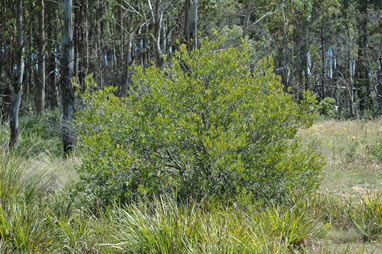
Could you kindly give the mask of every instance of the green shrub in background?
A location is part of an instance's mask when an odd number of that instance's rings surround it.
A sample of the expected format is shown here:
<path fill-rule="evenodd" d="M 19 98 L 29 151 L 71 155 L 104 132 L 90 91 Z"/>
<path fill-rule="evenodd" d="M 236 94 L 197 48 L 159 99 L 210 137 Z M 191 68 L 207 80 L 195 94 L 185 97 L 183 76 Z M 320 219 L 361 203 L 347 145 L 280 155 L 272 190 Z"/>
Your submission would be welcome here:
<path fill-rule="evenodd" d="M 335 99 L 330 97 L 326 97 L 321 101 L 320 102 L 317 106 L 318 111 L 320 115 L 326 116 L 332 118 L 334 118 L 336 115 L 335 107 L 336 101 Z"/>
<path fill-rule="evenodd" d="M 88 88 L 82 96 L 85 107 L 78 111 L 76 125 L 79 136 L 79 149 L 83 165 L 78 169 L 81 180 L 77 189 L 104 206 L 114 201 L 127 202 L 142 197 L 176 192 L 179 198 L 191 197 L 198 199 L 206 196 L 227 199 L 248 194 L 256 198 L 273 198 L 282 199 L 295 190 L 311 191 L 317 187 L 322 161 L 312 149 L 302 150 L 298 140 L 294 139 L 298 128 L 310 126 L 314 117 L 309 111 L 315 99 L 306 93 L 306 100 L 298 104 L 294 103 L 290 95 L 284 93 L 278 76 L 273 73 L 272 61 L 266 59 L 256 66 L 256 73 L 251 73 L 248 67 L 249 52 L 246 47 L 219 50 L 220 42 L 204 42 L 200 50 L 189 52 L 183 47 L 160 69 L 154 66 L 144 69 L 137 67 L 129 97 L 120 99 L 114 95 L 116 88 L 109 87 L 98 91 L 91 77 L 87 79 Z"/>

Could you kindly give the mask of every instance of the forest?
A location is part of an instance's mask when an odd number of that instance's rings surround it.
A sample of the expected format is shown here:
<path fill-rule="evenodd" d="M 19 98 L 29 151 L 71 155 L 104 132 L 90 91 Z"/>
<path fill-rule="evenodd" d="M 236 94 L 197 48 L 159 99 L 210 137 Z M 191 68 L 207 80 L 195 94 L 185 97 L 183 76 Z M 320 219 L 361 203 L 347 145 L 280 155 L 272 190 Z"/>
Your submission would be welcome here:
<path fill-rule="evenodd" d="M 382 91 L 382 0 L 27 0 L 0 0 L 0 253 L 288 253 L 378 253 L 382 244 L 382 141 L 381 137 Z"/>
<path fill-rule="evenodd" d="M 130 1 L 126 0 L 98 1 L 73 1 L 71 26 L 73 53 L 73 75 L 83 87 L 86 75 L 93 73 L 99 86 L 117 85 L 121 95 L 125 95 L 131 82 L 131 67 L 133 63 L 146 67 L 152 64 L 162 66 L 165 55 L 170 55 L 177 50 L 182 43 L 190 44 L 193 37 L 205 38 L 218 35 L 226 40 L 224 47 L 238 47 L 244 37 L 253 52 L 253 63 L 270 55 L 274 60 L 274 72 L 281 76 L 285 91 L 289 91 L 296 101 L 303 99 L 303 90 L 312 90 L 320 101 L 330 97 L 335 99 L 336 115 L 344 118 L 365 117 L 370 118 L 381 114 L 382 96 L 381 79 L 382 52 L 381 45 L 381 0 L 297 0 L 281 1 L 261 0 L 257 1 L 209 0 L 191 1 L 186 7 L 184 1 L 173 0 Z M 14 85 L 21 69 L 17 67 L 22 56 L 25 67 L 23 82 L 22 113 L 37 113 L 58 107 L 62 99 L 63 58 L 65 50 L 64 33 L 64 2 L 36 0 L 12 1 L 2 0 L 0 4 L 1 43 L 0 72 L 1 119 L 3 123 L 9 118 L 9 109 Z M 196 38 L 192 43 L 198 43 Z"/>

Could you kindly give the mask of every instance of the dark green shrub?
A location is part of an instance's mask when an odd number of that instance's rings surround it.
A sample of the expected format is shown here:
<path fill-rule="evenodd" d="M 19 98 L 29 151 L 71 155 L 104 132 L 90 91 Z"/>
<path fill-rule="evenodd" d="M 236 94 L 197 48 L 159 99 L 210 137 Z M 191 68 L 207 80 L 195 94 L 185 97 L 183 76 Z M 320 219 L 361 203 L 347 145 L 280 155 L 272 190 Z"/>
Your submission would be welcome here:
<path fill-rule="evenodd" d="M 337 115 L 336 114 L 335 108 L 336 100 L 335 99 L 330 97 L 325 97 L 317 106 L 317 107 L 319 114 L 325 116 L 333 118 Z"/>
<path fill-rule="evenodd" d="M 94 90 L 94 82 L 88 79 L 90 86 L 83 95 L 83 102 L 86 107 L 77 113 L 77 126 L 82 164 L 78 171 L 82 179 L 78 189 L 99 200 L 104 205 L 116 200 L 126 202 L 144 196 L 175 192 L 180 197 L 189 197 L 200 198 L 206 196 L 230 198 L 240 195 L 250 194 L 257 198 L 281 198 L 287 196 L 289 192 L 298 189 L 310 191 L 318 186 L 318 175 L 322 165 L 321 161 L 314 151 L 301 149 L 299 141 L 294 139 L 298 128 L 310 126 L 312 121 L 312 114 L 308 112 L 314 99 L 308 93 L 305 100 L 298 104 L 294 103 L 290 95 L 284 93 L 279 78 L 272 72 L 273 66 L 271 60 L 265 60 L 256 67 L 257 72 L 251 74 L 248 65 L 249 53 L 245 46 L 241 49 L 218 50 L 219 43 L 209 43 L 205 42 L 200 50 L 194 50 L 189 54 L 183 46 L 161 70 L 154 66 L 144 69 L 137 67 L 129 97 L 121 98 L 114 96 L 115 88 L 108 87 L 102 90 Z"/>

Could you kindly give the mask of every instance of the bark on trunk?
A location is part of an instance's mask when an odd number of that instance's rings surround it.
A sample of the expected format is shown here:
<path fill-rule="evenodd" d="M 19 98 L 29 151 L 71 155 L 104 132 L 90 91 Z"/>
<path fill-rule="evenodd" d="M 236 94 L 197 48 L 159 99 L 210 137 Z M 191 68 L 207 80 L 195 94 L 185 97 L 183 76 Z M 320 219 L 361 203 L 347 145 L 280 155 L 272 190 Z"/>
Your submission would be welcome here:
<path fill-rule="evenodd" d="M 17 144 L 18 140 L 19 132 L 19 112 L 21 103 L 22 93 L 22 87 L 24 72 L 25 67 L 23 57 L 23 44 L 24 39 L 23 32 L 23 0 L 19 0 L 18 2 L 16 23 L 17 29 L 17 44 L 16 61 L 18 62 L 17 69 L 17 78 L 13 85 L 12 98 L 10 110 L 10 145 L 11 147 Z"/>
<path fill-rule="evenodd" d="M 251 16 L 253 3 L 252 1 L 248 1 L 247 10 L 246 14 L 244 18 L 243 27 L 243 38 L 245 38 L 247 34 L 248 26 Z"/>
<path fill-rule="evenodd" d="M 323 28 L 324 30 L 324 24 L 321 24 L 320 35 L 320 39 L 321 43 L 320 48 L 321 46 L 321 80 L 320 78 L 321 84 L 320 95 L 320 99 L 324 99 L 326 94 L 326 88 L 325 90 L 326 80 L 326 74 L 325 76 L 326 71 L 325 67 L 326 63 L 325 51 L 325 47 L 324 43 L 325 43 L 324 33 Z"/>
<path fill-rule="evenodd" d="M 283 33 L 284 39 L 283 37 L 282 60 L 282 83 L 284 84 L 284 88 L 285 92 L 287 92 L 289 88 L 289 74 L 288 76 L 289 70 L 289 48 L 288 29 L 288 25 L 286 17 L 284 11 L 283 12 Z"/>
<path fill-rule="evenodd" d="M 36 85 L 36 92 L 35 96 L 36 110 L 37 113 L 41 113 L 45 108 L 45 88 L 46 84 L 45 61 L 45 21 L 44 23 L 45 15 L 45 9 L 44 0 L 40 0 L 39 5 L 40 3 L 40 8 L 39 19 L 40 23 L 39 30 L 39 34 L 40 34 L 38 42 L 38 49 L 39 53 L 38 58 L 38 81 Z"/>
<path fill-rule="evenodd" d="M 88 72 L 88 61 L 89 57 L 88 50 L 88 19 L 87 21 L 88 2 L 87 0 L 83 0 L 81 1 L 80 12 L 80 38 L 81 36 L 80 43 L 80 48 L 79 53 L 80 57 L 79 62 L 79 74 L 78 78 L 82 88 L 84 87 L 84 81 L 86 76 Z"/>
<path fill-rule="evenodd" d="M 367 47 L 368 33 L 367 26 L 368 28 L 367 12 L 367 8 L 360 13 L 360 20 L 358 26 L 359 35 L 358 42 L 358 55 L 356 63 L 355 74 L 355 80 L 356 78 L 355 84 L 357 89 L 357 93 L 359 101 L 359 109 L 361 112 L 368 109 L 372 108 L 372 102 L 370 98 L 370 93 L 369 72 L 369 68 L 367 64 L 366 56 L 367 52 L 366 53 Z"/>
<path fill-rule="evenodd" d="M 160 67 L 163 63 L 161 43 L 161 38 L 163 15 L 163 10 L 161 10 L 162 6 L 161 5 L 161 0 L 156 0 L 154 7 L 153 5 L 152 5 L 150 0 L 147 2 L 149 3 L 149 7 L 153 21 L 152 22 L 154 32 L 151 36 L 153 39 L 153 46 L 156 64 Z"/>
<path fill-rule="evenodd" d="M 73 40 L 72 17 L 72 0 L 65 0 L 65 8 L 64 31 L 64 43 L 63 48 L 64 52 L 62 62 L 62 75 L 61 86 L 62 92 L 63 114 L 63 138 L 64 152 L 67 154 L 71 152 L 75 144 L 71 122 L 73 118 L 75 108 L 74 107 L 74 89 L 72 85 L 72 80 L 74 68 L 74 55 Z"/>
<path fill-rule="evenodd" d="M 186 0 L 185 5 L 185 27 L 184 32 L 185 40 L 186 44 L 192 47 L 197 48 L 197 42 L 198 44 L 197 37 L 197 29 L 198 9 L 198 0 Z"/>
<path fill-rule="evenodd" d="M 55 20 L 56 16 L 55 4 L 51 3 L 52 2 L 47 2 L 47 20 L 51 21 L 47 25 L 48 49 L 49 55 L 48 61 L 47 83 L 46 91 L 47 99 L 47 103 L 50 109 L 57 108 L 59 104 L 58 101 L 58 94 L 56 70 L 56 56 L 55 52 L 57 48 L 56 41 L 57 41 L 56 22 Z"/>

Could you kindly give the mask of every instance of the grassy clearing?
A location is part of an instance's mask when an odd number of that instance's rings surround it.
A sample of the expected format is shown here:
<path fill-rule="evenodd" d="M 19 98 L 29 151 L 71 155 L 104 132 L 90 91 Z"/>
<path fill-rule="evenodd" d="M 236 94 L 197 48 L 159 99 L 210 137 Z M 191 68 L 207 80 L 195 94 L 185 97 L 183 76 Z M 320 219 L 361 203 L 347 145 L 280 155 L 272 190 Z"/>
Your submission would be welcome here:
<path fill-rule="evenodd" d="M 382 245 L 380 237 L 382 224 L 378 221 L 382 218 L 382 211 L 380 211 L 382 187 L 382 147 L 381 143 L 382 137 L 382 120 L 367 121 L 363 120 L 343 121 L 328 120 L 316 123 L 309 129 L 300 131 L 299 135 L 305 143 L 316 147 L 320 153 L 326 160 L 326 165 L 322 174 L 320 193 L 331 199 L 327 205 L 327 212 L 332 225 L 330 233 L 322 244 L 327 244 L 329 253 L 378 253 Z"/>
<path fill-rule="evenodd" d="M 362 120 L 346 121 L 340 121 L 328 120 L 316 124 L 310 129 L 301 131 L 300 135 L 306 143 L 316 146 L 320 153 L 326 160 L 327 164 L 322 176 L 321 192 L 347 196 L 353 196 L 364 195 L 370 192 L 382 191 L 382 157 L 378 157 L 382 152 L 382 147 L 380 142 L 382 131 L 382 120 L 366 121 Z"/>
<path fill-rule="evenodd" d="M 246 203 L 225 205 L 211 200 L 198 203 L 191 201 L 179 204 L 169 197 L 159 198 L 151 203 L 142 202 L 126 207 L 114 206 L 105 211 L 98 209 L 88 209 L 87 205 L 69 195 L 72 184 L 76 181 L 75 167 L 80 163 L 79 157 L 63 158 L 58 151 L 53 153 L 46 150 L 60 146 L 59 139 L 48 127 L 42 133 L 51 135 L 48 141 L 40 135 L 25 135 L 20 142 L 20 146 L 10 152 L 7 147 L 7 127 L 0 127 L 0 158 L 0 253 L 378 253 L 382 245 L 382 202 L 381 193 L 382 179 L 379 135 L 382 131 L 382 121 L 348 121 L 338 122 L 332 120 L 318 123 L 308 130 L 302 130 L 299 134 L 305 144 L 315 145 L 327 161 L 322 177 L 322 185 L 319 194 L 308 197 L 302 194 L 297 194 L 285 205 L 275 203 L 265 206 L 261 203 Z M 41 129 L 41 120 L 33 119 L 33 129 Z M 24 134 L 29 132 L 23 129 Z"/>

